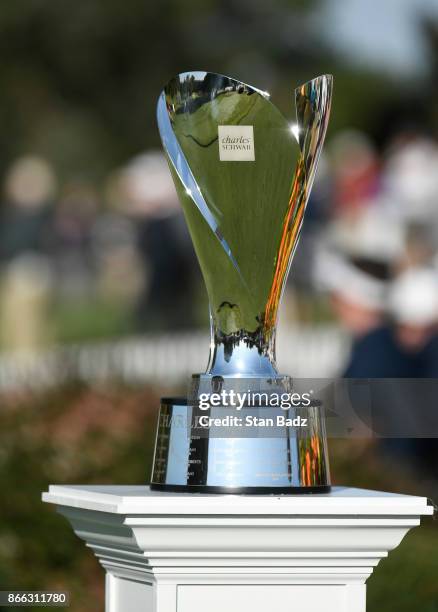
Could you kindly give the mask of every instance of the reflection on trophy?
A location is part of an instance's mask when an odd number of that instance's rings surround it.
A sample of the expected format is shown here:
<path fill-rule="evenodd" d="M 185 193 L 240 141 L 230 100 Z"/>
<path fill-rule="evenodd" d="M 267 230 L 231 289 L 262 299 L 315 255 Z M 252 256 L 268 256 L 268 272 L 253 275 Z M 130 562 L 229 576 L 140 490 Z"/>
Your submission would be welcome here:
<path fill-rule="evenodd" d="M 293 391 L 293 380 L 277 372 L 275 361 L 275 338 L 278 309 L 293 255 L 296 248 L 329 117 L 332 83 L 331 76 L 320 76 L 295 90 L 296 122 L 292 125 L 270 101 L 267 93 L 225 76 L 202 72 L 178 74 L 160 94 L 157 111 L 160 134 L 207 288 L 211 318 L 211 339 L 210 358 L 205 374 L 194 374 L 187 399 L 175 398 L 163 399 L 160 412 L 151 487 L 160 490 L 238 493 L 279 493 L 324 492 L 329 490 L 329 472 L 324 419 L 321 406 L 314 402 L 284 409 L 271 403 L 270 397 Z M 218 431 L 201 425 L 207 418 L 217 419 L 237 415 L 245 423 L 257 419 L 293 424 L 300 417 L 307 426 L 280 425 L 270 429 L 272 435 L 255 427 L 240 434 L 238 426 Z M 249 397 L 252 392 L 261 400 L 257 403 L 241 402 L 238 412 L 228 403 L 201 408 L 199 399 L 208 395 L 228 393 Z"/>

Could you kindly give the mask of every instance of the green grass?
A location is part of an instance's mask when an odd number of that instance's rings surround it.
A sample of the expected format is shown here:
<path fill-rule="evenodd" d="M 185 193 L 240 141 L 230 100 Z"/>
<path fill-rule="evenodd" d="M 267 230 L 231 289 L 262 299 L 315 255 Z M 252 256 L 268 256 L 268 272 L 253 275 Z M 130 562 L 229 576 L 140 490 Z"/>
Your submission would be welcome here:
<path fill-rule="evenodd" d="M 387 559 L 382 560 L 368 581 L 367 594 L 367 612 L 411 612 L 415 610 L 423 612 L 438 612 L 438 531 L 437 524 L 426 518 L 422 527 L 413 529 L 404 539 L 398 548 L 391 552 Z"/>
<path fill-rule="evenodd" d="M 65 343 L 115 337 L 132 332 L 134 328 L 134 323 L 125 305 L 116 301 L 93 299 L 70 302 L 68 301 L 57 302 L 52 309 L 51 318 L 51 324 L 57 343 Z"/>

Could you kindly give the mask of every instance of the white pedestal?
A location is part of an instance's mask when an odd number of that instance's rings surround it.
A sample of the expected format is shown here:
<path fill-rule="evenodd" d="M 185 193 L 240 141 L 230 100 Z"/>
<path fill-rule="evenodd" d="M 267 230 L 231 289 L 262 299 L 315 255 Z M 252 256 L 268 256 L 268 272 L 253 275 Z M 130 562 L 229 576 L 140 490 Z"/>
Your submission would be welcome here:
<path fill-rule="evenodd" d="M 398 545 L 410 528 L 419 525 L 421 516 L 434 513 L 426 498 L 338 487 L 329 494 L 292 496 L 231 496 L 159 493 L 151 492 L 148 487 L 118 486 L 50 486 L 49 492 L 43 494 L 43 500 L 57 505 L 60 513 L 67 517 L 76 533 L 93 551 L 106 571 L 106 612 L 267 612 L 294 612 L 300 610 L 311 612 L 364 612 L 366 605 L 366 581 L 381 558 Z"/>

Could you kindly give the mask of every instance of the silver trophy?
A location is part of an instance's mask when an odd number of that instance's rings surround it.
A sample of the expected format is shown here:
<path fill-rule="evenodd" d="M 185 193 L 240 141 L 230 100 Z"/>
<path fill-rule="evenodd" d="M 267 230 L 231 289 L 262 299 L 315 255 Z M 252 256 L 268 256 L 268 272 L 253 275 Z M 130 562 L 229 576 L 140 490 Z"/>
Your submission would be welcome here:
<path fill-rule="evenodd" d="M 271 102 L 267 93 L 226 76 L 203 72 L 187 72 L 179 75 L 170 81 L 159 97 L 157 112 L 159 131 L 206 285 L 210 304 L 211 342 L 209 363 L 205 373 L 193 375 L 187 398 L 163 399 L 160 411 L 151 484 L 155 490 L 234 493 L 279 493 L 324 492 L 330 489 L 326 434 L 322 408 L 316 401 L 283 408 L 270 399 L 293 392 L 293 380 L 277 372 L 275 361 L 275 340 L 278 309 L 293 255 L 298 242 L 304 214 L 328 123 L 332 88 L 332 76 L 321 76 L 295 89 L 296 119 L 292 125 Z M 199 399 L 214 396 L 222 399 L 206 406 Z M 240 402 L 237 407 L 228 400 L 238 395 Z M 307 423 L 304 427 L 292 425 L 302 421 Z M 268 426 L 254 427 L 259 422 Z"/>

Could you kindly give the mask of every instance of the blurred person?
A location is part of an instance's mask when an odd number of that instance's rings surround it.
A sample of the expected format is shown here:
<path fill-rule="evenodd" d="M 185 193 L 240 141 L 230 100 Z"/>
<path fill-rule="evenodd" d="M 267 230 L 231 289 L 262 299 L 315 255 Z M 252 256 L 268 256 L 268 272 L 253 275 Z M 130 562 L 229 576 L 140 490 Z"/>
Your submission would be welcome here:
<path fill-rule="evenodd" d="M 360 337 L 381 324 L 385 310 L 385 294 L 393 265 L 403 251 L 404 238 L 403 229 L 400 224 L 386 214 L 380 200 L 375 200 L 373 204 L 363 209 L 354 217 L 340 217 L 333 221 L 325 232 L 325 239 L 320 245 L 315 280 L 322 289 L 328 291 L 335 313 L 345 328 L 355 337 Z"/>
<path fill-rule="evenodd" d="M 402 132 L 394 140 L 388 149 L 386 160 L 382 169 L 382 185 L 396 212 L 408 222 L 427 224 L 433 223 L 436 229 L 438 222 L 438 146 L 435 141 L 415 132 Z"/>
<path fill-rule="evenodd" d="M 4 184 L 4 192 L 5 200 L 0 210 L 0 260 L 7 261 L 26 251 L 43 252 L 47 250 L 48 243 L 50 236 L 49 223 L 52 205 L 56 190 L 56 179 L 52 168 L 48 162 L 40 157 L 29 155 L 18 159 L 11 165 L 6 174 Z"/>
<path fill-rule="evenodd" d="M 413 376 L 426 378 L 431 377 L 438 377 L 438 276 L 434 268 L 411 268 L 395 279 L 389 294 L 389 312 L 393 320 L 395 339 L 401 350 L 416 357 L 415 364 L 411 374 Z"/>
<path fill-rule="evenodd" d="M 287 321 L 292 322 L 299 318 L 302 322 L 307 320 L 314 321 L 318 316 L 318 303 L 314 297 L 314 277 L 317 264 L 317 255 L 318 247 L 323 239 L 331 213 L 330 206 L 332 194 L 332 179 L 328 159 L 323 152 L 319 161 L 318 169 L 306 209 L 305 222 L 302 227 L 299 244 L 294 256 L 293 264 L 286 286 L 283 298 L 283 314 L 280 318 L 283 324 Z"/>
<path fill-rule="evenodd" d="M 378 375 L 382 377 L 438 378 L 438 276 L 433 268 L 418 267 L 409 269 L 394 279 L 388 298 L 388 310 L 391 320 L 388 330 L 387 344 L 393 344 L 404 359 L 405 367 L 397 372 L 385 369 Z M 416 465 L 422 477 L 438 479 L 437 457 L 438 453 L 438 444 L 436 438 L 416 438 L 394 437 L 379 440 L 380 449 L 386 453 L 404 459 L 410 465 Z M 394 396 L 390 393 L 389 389 L 385 389 L 379 417 L 384 419 L 386 431 L 391 431 L 391 419 L 396 419 L 393 430 L 397 432 L 399 421 L 413 431 L 424 431 L 425 425 L 422 421 L 424 414 L 423 410 L 418 414 L 412 410 L 412 401 L 418 401 L 417 396 L 409 398 L 409 392 L 406 403 L 400 396 L 397 389 L 393 389 Z M 426 388 L 422 394 L 422 400 L 435 411 L 436 398 Z"/>
<path fill-rule="evenodd" d="M 93 291 L 94 273 L 94 266 L 92 248 L 92 231 L 98 214 L 99 202 L 94 186 L 86 182 L 77 180 L 68 182 L 64 185 L 55 206 L 53 218 L 51 237 L 51 248 L 57 279 L 57 290 L 61 297 L 78 298 L 89 294 Z"/>
<path fill-rule="evenodd" d="M 360 338 L 379 326 L 383 320 L 384 312 L 384 298 L 387 270 L 382 266 L 381 270 L 377 270 L 377 265 L 365 259 L 352 259 L 339 255 L 326 255 L 323 268 L 319 272 L 325 274 L 324 287 L 329 290 L 331 306 L 337 318 L 345 329 L 355 338 Z"/>
<path fill-rule="evenodd" d="M 108 212 L 99 216 L 94 226 L 92 236 L 93 250 L 97 276 L 97 289 L 100 296 L 107 300 L 124 304 L 131 308 L 139 298 L 144 287 L 147 270 L 144 270 L 137 246 L 137 238 L 135 225 L 132 220 L 114 212 Z"/>
<path fill-rule="evenodd" d="M 373 428 L 378 435 L 392 437 L 378 439 L 377 448 L 387 456 L 406 461 L 411 466 L 416 464 L 421 474 L 434 478 L 438 476 L 436 460 L 438 449 L 436 440 L 395 437 L 397 431 L 416 431 L 418 427 L 424 428 L 424 424 L 416 422 L 416 415 L 412 410 L 412 399 L 401 403 L 399 388 L 391 384 L 384 386 L 374 385 L 372 379 L 387 378 L 438 378 L 438 276 L 435 270 L 428 268 L 411 268 L 392 280 L 390 275 L 394 265 L 387 265 L 385 278 L 376 279 L 376 267 L 368 255 L 368 266 L 366 270 L 363 256 L 359 268 L 357 257 L 353 260 L 344 255 L 337 267 L 329 263 L 332 280 L 328 285 L 331 289 L 334 310 L 342 325 L 352 333 L 353 341 L 350 357 L 342 375 L 347 379 L 367 378 L 372 400 L 373 417 L 370 423 L 367 412 L 362 415 L 359 407 L 356 415 Z M 392 264 L 398 260 L 396 249 L 387 263 Z"/>
<path fill-rule="evenodd" d="M 196 310 L 193 306 L 200 278 L 192 245 L 184 220 L 167 163 L 163 154 L 154 151 L 137 156 L 120 172 L 120 187 L 124 196 L 123 211 L 134 220 L 138 238 L 138 245 L 144 276 L 143 288 L 135 311 L 139 327 L 146 329 L 168 329 L 174 327 L 190 327 L 194 325 Z"/>
<path fill-rule="evenodd" d="M 350 378 L 425 378 L 438 376 L 438 286 L 437 277 L 433 269 L 409 269 L 396 278 L 388 287 L 386 312 L 387 316 L 382 318 L 381 325 L 369 331 L 354 342 L 349 364 L 343 375 Z"/>
<path fill-rule="evenodd" d="M 381 349 L 387 345 L 383 332 L 385 319 L 385 299 L 388 286 L 388 266 L 364 258 L 358 259 L 337 256 L 331 260 L 327 260 L 328 272 L 330 278 L 326 284 L 330 294 L 330 303 L 333 311 L 342 328 L 350 334 L 352 342 L 349 359 L 342 376 L 352 378 L 377 376 L 380 371 L 390 363 L 397 367 L 398 359 L 397 351 L 386 351 Z"/>
<path fill-rule="evenodd" d="M 414 268 L 431 265 L 438 248 L 437 238 L 432 218 L 429 222 L 423 223 L 411 222 L 407 224 L 405 230 L 406 236 L 405 251 L 403 255 L 400 259 L 397 267 L 400 273 L 414 266 Z"/>
<path fill-rule="evenodd" d="M 12 164 L 5 175 L 4 188 L 5 201 L 0 211 L 0 261 L 2 265 L 0 304 L 0 340 L 2 348 L 13 351 L 36 351 L 47 342 L 50 336 L 49 310 L 53 289 L 51 261 L 48 256 L 50 240 L 53 205 L 56 189 L 56 179 L 52 168 L 48 162 L 40 157 L 30 155 L 16 159 Z"/>
<path fill-rule="evenodd" d="M 382 173 L 382 184 L 390 207 L 402 219 L 406 226 L 407 238 L 405 257 L 400 263 L 401 270 L 411 267 L 429 265 L 438 249 L 438 144 L 430 138 L 424 136 L 418 132 L 405 130 L 398 135 L 389 147 Z"/>
<path fill-rule="evenodd" d="M 410 356 L 402 352 L 394 341 L 391 330 L 387 328 L 387 296 L 393 271 L 403 253 L 405 241 L 404 227 L 395 216 L 389 214 L 380 197 L 353 216 L 339 217 L 333 222 L 327 236 L 326 244 L 321 252 L 318 276 L 320 286 L 329 291 L 332 309 L 343 328 L 350 333 L 352 340 L 350 356 L 342 376 L 350 378 L 389 376 L 387 377 L 407 376 L 411 369 Z"/>
<path fill-rule="evenodd" d="M 50 315 L 49 311 L 53 288 L 53 278 L 50 260 L 45 256 L 29 252 L 15 257 L 10 262 L 6 264 L 3 275 L 0 298 L 0 339 L 2 348 L 14 352 L 36 352 L 50 340 L 51 332 L 49 322 Z"/>
<path fill-rule="evenodd" d="M 335 212 L 340 215 L 348 215 L 355 216 L 365 206 L 371 203 L 374 197 L 378 193 L 380 180 L 379 176 L 380 172 L 378 156 L 372 143 L 366 134 L 355 130 L 346 130 L 337 135 L 332 141 L 329 149 L 333 173 L 334 187 L 334 196 Z"/>
<path fill-rule="evenodd" d="M 329 248 L 342 254 L 351 259 L 365 260 L 378 266 L 391 267 L 396 265 L 404 253 L 406 246 L 406 233 L 404 225 L 398 215 L 388 210 L 386 199 L 377 195 L 353 216 L 346 215 L 335 218 L 326 230 L 325 242 Z"/>

